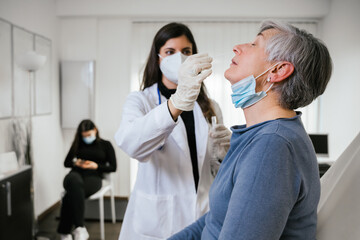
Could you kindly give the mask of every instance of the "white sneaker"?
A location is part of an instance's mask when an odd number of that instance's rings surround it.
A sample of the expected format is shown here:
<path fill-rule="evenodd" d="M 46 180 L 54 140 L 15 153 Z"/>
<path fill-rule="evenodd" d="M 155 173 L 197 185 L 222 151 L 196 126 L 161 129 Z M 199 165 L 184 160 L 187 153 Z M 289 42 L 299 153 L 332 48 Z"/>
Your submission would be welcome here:
<path fill-rule="evenodd" d="M 74 239 L 76 240 L 87 240 L 89 237 L 89 235 L 85 227 L 78 227 L 72 232 L 74 236 Z"/>
<path fill-rule="evenodd" d="M 60 234 L 60 239 L 63 240 L 73 240 L 72 235 L 70 234 Z"/>

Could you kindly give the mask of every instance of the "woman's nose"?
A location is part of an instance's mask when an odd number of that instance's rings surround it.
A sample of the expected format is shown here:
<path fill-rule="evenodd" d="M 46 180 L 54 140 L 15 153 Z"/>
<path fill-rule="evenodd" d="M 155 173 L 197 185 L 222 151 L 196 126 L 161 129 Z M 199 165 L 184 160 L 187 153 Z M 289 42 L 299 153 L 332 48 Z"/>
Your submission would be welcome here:
<path fill-rule="evenodd" d="M 241 46 L 242 46 L 240 43 L 239 45 L 235 45 L 233 48 L 233 51 L 236 55 L 241 53 L 242 51 Z"/>

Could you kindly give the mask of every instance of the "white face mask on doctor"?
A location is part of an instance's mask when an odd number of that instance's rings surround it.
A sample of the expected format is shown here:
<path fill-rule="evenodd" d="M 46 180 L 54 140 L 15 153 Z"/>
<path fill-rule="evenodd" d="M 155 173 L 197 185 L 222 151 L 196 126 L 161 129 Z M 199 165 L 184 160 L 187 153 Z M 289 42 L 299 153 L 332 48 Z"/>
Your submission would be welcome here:
<path fill-rule="evenodd" d="M 176 84 L 178 84 L 178 72 L 182 63 L 183 63 L 188 56 L 185 55 L 180 52 L 173 54 L 163 58 L 159 53 L 158 56 L 163 59 L 162 60 L 160 64 L 160 69 L 161 71 L 167 79 Z"/>

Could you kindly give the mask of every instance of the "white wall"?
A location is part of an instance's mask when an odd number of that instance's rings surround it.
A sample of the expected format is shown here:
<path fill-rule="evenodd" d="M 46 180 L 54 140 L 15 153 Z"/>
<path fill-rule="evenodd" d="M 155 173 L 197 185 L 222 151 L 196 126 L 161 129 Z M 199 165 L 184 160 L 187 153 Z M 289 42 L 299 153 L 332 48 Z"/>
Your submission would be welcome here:
<path fill-rule="evenodd" d="M 51 68 L 52 113 L 48 115 L 37 116 L 33 117 L 33 138 L 32 138 L 34 169 L 34 184 L 35 212 L 36 216 L 40 214 L 45 210 L 58 201 L 62 187 L 62 181 L 64 173 L 63 168 L 63 162 L 64 156 L 62 135 L 60 127 L 59 108 L 58 56 L 57 57 L 58 35 L 58 21 L 55 12 L 55 0 L 34 0 L 30 1 L 20 0 L 0 0 L 0 17 L 18 26 L 51 39 L 52 43 L 52 63 Z M 0 120 L 0 152 L 12 151 L 11 140 L 9 133 L 10 125 L 10 119 Z"/>
<path fill-rule="evenodd" d="M 122 196 L 129 196 L 129 159 L 116 145 L 114 141 L 114 134 L 120 123 L 122 106 L 126 96 L 129 92 L 130 87 L 129 66 L 129 57 L 130 33 L 131 21 L 120 19 L 86 17 L 88 18 L 66 18 L 61 20 L 60 29 L 60 43 L 61 47 L 60 54 L 60 60 L 95 60 L 95 70 L 96 74 L 95 79 L 95 119 L 93 119 L 99 130 L 101 137 L 111 141 L 115 149 L 116 153 L 118 167 L 115 180 L 115 194 Z M 74 137 L 75 131 L 65 130 L 65 145 L 68 149 Z"/>
<path fill-rule="evenodd" d="M 173 19 L 178 17 L 183 18 L 241 18 L 286 17 L 297 18 L 301 17 L 316 18 L 325 15 L 328 11 L 329 5 L 327 0 L 272 0 L 274 1 L 262 0 L 253 1 L 245 0 L 231 0 L 217 1 L 199 0 L 195 1 L 191 0 L 174 1 L 162 0 L 153 0 L 149 1 L 137 0 L 104 0 L 100 1 L 96 0 L 59 0 L 57 3 L 57 16 L 117 16 L 129 18 L 169 18 Z"/>
<path fill-rule="evenodd" d="M 321 100 L 321 120 L 320 125 L 321 131 L 329 133 L 330 157 L 335 161 L 360 131 L 360 93 L 360 18 L 360 0 L 332 0 L 329 14 L 322 20 L 322 38 L 328 47 L 333 60 L 333 74 L 328 86 Z"/>

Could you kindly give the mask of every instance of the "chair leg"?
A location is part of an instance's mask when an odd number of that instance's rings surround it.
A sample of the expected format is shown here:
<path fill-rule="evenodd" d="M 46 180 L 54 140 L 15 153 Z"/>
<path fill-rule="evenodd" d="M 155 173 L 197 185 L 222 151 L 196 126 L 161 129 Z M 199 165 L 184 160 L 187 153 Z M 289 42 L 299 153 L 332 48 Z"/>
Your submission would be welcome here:
<path fill-rule="evenodd" d="M 100 217 L 100 226 L 101 240 L 105 240 L 104 225 L 104 201 L 103 197 L 100 197 L 99 200 Z"/>
<path fill-rule="evenodd" d="M 111 200 L 110 198 L 111 202 L 111 209 L 112 219 L 112 223 L 115 223 L 116 222 L 115 213 L 115 202 L 113 190 L 111 188 Z"/>

